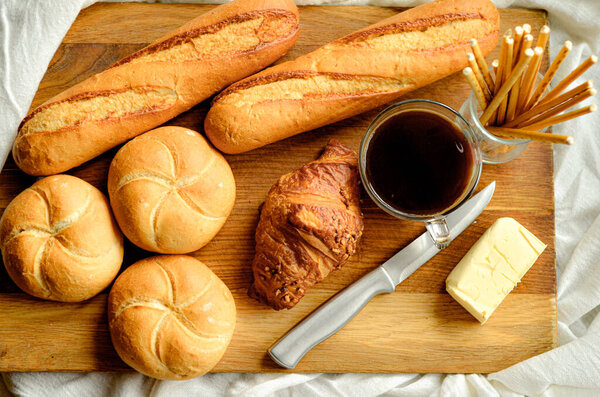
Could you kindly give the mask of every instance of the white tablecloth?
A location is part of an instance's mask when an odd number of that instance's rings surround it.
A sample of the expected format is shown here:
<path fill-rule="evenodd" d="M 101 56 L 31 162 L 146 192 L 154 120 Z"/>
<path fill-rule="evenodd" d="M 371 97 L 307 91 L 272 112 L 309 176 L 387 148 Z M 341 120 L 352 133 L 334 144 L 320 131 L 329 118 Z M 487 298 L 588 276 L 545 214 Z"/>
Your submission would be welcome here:
<path fill-rule="evenodd" d="M 357 396 L 364 397 L 383 394 L 391 396 L 453 395 L 462 396 L 489 395 L 544 395 L 549 396 L 600 395 L 600 213 L 600 112 L 557 126 L 554 131 L 575 136 L 577 142 L 571 147 L 556 146 L 555 152 L 556 248 L 557 253 L 559 342 L 560 347 L 496 373 L 487 375 L 391 374 L 384 375 L 360 374 L 211 374 L 192 380 L 180 382 L 156 381 L 138 374 L 61 374 L 39 373 L 2 374 L 4 382 L 0 382 L 0 396 L 13 394 L 21 396 L 131 396 L 144 395 L 173 397 L 195 395 L 266 396 L 275 394 L 286 396 L 323 395 Z M 0 5 L 0 162 L 7 157 L 19 121 L 25 116 L 34 94 L 52 56 L 80 9 L 91 4 L 94 0 L 1 0 Z M 551 54 L 555 55 L 566 38 L 574 42 L 574 48 L 562 70 L 571 69 L 592 53 L 600 54 L 600 0 L 495 0 L 497 7 L 545 8 L 549 13 L 551 28 Z M 361 0 L 344 2 L 321 0 L 297 0 L 297 4 L 362 4 L 404 6 L 417 5 L 427 1 L 403 0 Z M 596 77 L 600 82 L 600 66 L 586 72 L 585 79 Z"/>

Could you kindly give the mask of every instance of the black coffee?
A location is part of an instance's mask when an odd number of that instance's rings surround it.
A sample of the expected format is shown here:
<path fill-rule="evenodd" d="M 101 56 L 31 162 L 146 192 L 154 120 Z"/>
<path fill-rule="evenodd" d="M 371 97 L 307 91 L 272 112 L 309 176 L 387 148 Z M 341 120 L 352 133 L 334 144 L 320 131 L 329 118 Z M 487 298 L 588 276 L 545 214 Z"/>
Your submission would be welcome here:
<path fill-rule="evenodd" d="M 470 182 L 474 160 L 473 150 L 460 130 L 446 118 L 426 111 L 407 111 L 391 117 L 378 127 L 371 140 L 367 149 L 366 170 L 368 179 L 372 187 L 384 201 L 394 208 L 405 213 L 417 215 L 428 215 L 442 213 L 451 208 L 464 193 Z"/>

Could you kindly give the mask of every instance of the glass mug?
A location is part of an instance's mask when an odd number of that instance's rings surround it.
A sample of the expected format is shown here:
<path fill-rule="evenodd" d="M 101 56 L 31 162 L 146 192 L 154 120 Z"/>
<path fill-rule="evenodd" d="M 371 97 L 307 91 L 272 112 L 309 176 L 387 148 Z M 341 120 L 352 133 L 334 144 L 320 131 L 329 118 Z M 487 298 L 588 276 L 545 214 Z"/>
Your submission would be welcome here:
<path fill-rule="evenodd" d="M 472 92 L 470 96 L 461 107 L 460 112 L 470 123 L 475 132 L 480 143 L 482 154 L 482 162 L 488 164 L 502 164 L 510 161 L 517 157 L 523 152 L 530 141 L 525 139 L 503 138 L 495 135 L 488 131 L 481 123 L 479 119 L 482 112 L 478 109 L 478 103 Z"/>
<path fill-rule="evenodd" d="M 482 159 L 480 147 L 475 135 L 469 123 L 457 112 L 442 103 L 421 99 L 400 102 L 389 107 L 379 114 L 368 127 L 360 145 L 359 168 L 362 182 L 371 199 L 383 210 L 389 214 L 400 219 L 424 222 L 427 230 L 438 248 L 444 250 L 450 243 L 450 234 L 446 220 L 446 216 L 465 202 L 473 193 L 480 177 L 482 165 Z M 384 123 L 392 118 L 400 115 L 405 112 L 431 113 L 436 119 L 443 119 L 446 123 L 455 127 L 456 136 L 463 135 L 467 146 L 466 150 L 471 150 L 472 167 L 470 165 L 470 174 L 464 181 L 466 186 L 450 205 L 436 213 L 411 213 L 403 211 L 386 201 L 374 185 L 369 179 L 369 149 L 373 138 Z M 433 182 L 428 180 L 422 180 L 424 184 Z M 430 145 L 427 141 L 423 146 Z M 386 146 L 386 150 L 393 150 Z M 406 170 L 411 173 L 411 168 Z"/>
<path fill-rule="evenodd" d="M 460 109 L 460 113 L 471 125 L 476 137 L 480 144 L 482 156 L 482 162 L 485 164 L 501 164 L 509 162 L 519 156 L 526 148 L 531 141 L 526 139 L 504 138 L 495 135 L 488 131 L 481 123 L 479 119 L 483 112 L 480 108 L 477 100 L 472 91 L 469 97 L 463 104 Z M 543 75 L 538 73 L 536 80 L 536 87 L 541 82 Z M 552 88 L 551 84 L 544 92 L 545 96 Z M 547 131 L 548 127 L 540 131 L 542 132 Z"/>

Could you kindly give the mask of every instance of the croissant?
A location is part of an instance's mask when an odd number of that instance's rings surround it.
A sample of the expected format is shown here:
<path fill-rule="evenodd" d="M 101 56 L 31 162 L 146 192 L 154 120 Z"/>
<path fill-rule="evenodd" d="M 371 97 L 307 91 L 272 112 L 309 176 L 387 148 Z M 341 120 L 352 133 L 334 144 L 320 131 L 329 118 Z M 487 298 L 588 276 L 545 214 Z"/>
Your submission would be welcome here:
<path fill-rule="evenodd" d="M 363 230 L 363 224 L 359 201 L 358 157 L 354 152 L 335 140 L 330 140 L 320 158 L 287 175 L 282 176 L 270 190 L 262 209 L 255 236 L 256 251 L 252 266 L 254 281 L 248 292 L 249 296 L 263 302 L 277 310 L 294 307 L 311 287 L 325 278 L 331 271 L 341 268 L 356 250 Z"/>

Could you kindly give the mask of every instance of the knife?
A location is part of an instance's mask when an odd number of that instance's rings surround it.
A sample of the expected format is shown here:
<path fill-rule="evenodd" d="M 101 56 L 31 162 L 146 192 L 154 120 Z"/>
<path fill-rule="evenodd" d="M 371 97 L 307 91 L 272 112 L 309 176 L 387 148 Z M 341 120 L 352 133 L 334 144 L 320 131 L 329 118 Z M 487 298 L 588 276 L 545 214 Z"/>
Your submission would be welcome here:
<path fill-rule="evenodd" d="M 285 368 L 293 369 L 307 352 L 315 346 L 330 337 L 351 320 L 374 296 L 384 293 L 391 293 L 395 291 L 395 287 L 410 276 L 422 265 L 428 261 L 440 251 L 435 245 L 429 233 L 425 232 L 419 237 L 384 263 L 335 295 L 319 307 L 272 345 L 268 350 L 270 357 L 279 365 Z M 495 181 L 446 217 L 450 233 L 451 241 L 463 232 L 479 215 L 485 208 L 493 196 L 495 185 Z"/>

